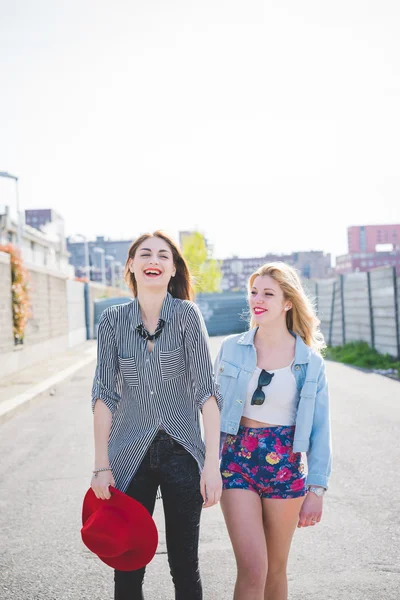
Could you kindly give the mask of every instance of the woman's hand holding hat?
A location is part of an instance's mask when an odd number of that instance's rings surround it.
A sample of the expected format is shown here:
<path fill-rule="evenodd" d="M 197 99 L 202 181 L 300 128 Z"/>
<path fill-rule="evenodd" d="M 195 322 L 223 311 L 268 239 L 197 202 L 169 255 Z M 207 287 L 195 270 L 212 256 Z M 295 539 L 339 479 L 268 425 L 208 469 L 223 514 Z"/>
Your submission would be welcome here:
<path fill-rule="evenodd" d="M 111 494 L 109 488 L 111 486 L 115 487 L 115 481 L 111 469 L 94 473 L 91 482 L 91 487 L 97 499 L 109 500 L 111 498 Z"/>

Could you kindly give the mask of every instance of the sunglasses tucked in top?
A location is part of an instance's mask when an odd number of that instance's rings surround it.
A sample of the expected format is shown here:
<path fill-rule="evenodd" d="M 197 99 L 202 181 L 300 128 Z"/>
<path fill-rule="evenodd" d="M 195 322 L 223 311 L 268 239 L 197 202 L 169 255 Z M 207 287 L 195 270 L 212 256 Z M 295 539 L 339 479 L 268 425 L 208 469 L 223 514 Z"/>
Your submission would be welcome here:
<path fill-rule="evenodd" d="M 257 387 L 254 392 L 251 401 L 251 405 L 258 405 L 258 406 L 263 404 L 265 400 L 265 393 L 261 388 L 267 386 L 271 383 L 273 376 L 274 378 L 275 373 L 271 373 L 266 371 L 267 370 L 262 369 L 259 377 Z"/>
<path fill-rule="evenodd" d="M 297 388 L 296 381 L 292 369 L 294 360 L 292 363 L 286 367 L 279 369 L 267 371 L 258 367 L 254 371 L 248 385 L 246 399 L 243 412 L 243 416 L 265 423 L 290 426 L 295 424 L 296 415 L 299 398 L 299 392 Z"/>

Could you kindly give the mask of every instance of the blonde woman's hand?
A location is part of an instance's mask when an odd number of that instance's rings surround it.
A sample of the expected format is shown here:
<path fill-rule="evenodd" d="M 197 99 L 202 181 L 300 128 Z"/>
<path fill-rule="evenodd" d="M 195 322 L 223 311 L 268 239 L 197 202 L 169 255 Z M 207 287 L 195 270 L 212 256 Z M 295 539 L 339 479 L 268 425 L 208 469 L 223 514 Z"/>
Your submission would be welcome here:
<path fill-rule="evenodd" d="M 323 504 L 323 497 L 319 497 L 315 494 L 311 492 L 308 492 L 302 505 L 299 516 L 299 519 L 297 527 L 299 528 L 303 527 L 314 526 L 321 521 L 322 516 Z"/>
<path fill-rule="evenodd" d="M 111 494 L 109 490 L 109 485 L 115 487 L 115 481 L 111 470 L 98 472 L 96 477 L 93 473 L 91 481 L 91 487 L 96 497 L 100 499 L 106 500 L 111 498 Z"/>
<path fill-rule="evenodd" d="M 219 467 L 219 461 L 208 462 L 206 459 L 201 476 L 200 485 L 200 491 L 204 501 L 203 508 L 211 507 L 219 502 L 222 492 L 222 480 Z"/>

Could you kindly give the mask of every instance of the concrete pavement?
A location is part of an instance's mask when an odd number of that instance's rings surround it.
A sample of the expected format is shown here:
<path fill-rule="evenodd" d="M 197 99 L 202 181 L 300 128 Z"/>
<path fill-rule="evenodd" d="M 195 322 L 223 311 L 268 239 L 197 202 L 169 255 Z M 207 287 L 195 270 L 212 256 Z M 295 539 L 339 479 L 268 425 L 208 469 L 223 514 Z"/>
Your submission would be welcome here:
<path fill-rule="evenodd" d="M 94 361 L 73 374 L 56 388 L 53 396 L 43 392 L 32 406 L 0 425 L 0 600 L 105 600 L 112 598 L 112 570 L 103 564 L 82 545 L 80 538 L 80 515 L 82 499 L 89 484 L 93 458 L 92 421 L 89 398 L 94 366 Z M 400 384 L 379 375 L 363 373 L 343 365 L 328 362 L 328 375 L 331 389 L 334 448 L 334 470 L 330 490 L 326 498 L 324 520 L 317 527 L 296 531 L 289 566 L 290 600 L 398 600 L 400 596 L 400 557 L 398 506 L 398 466 L 400 462 Z M 231 600 L 235 576 L 234 560 L 219 506 L 203 511 L 200 553 L 205 600 Z M 167 563 L 161 502 L 157 502 L 155 517 L 160 534 L 158 553 L 148 568 L 145 587 L 146 600 L 172 600 L 173 594 Z M 220 342 L 213 337 L 212 346 L 214 355 Z"/>
<path fill-rule="evenodd" d="M 43 393 L 47 392 L 51 395 L 55 394 L 56 386 L 80 369 L 94 361 L 96 356 L 96 342 L 91 340 L 77 346 L 72 347 L 68 351 L 55 355 L 49 359 L 38 363 L 21 371 L 0 379 L 0 423 L 4 422 L 20 411 L 32 405 L 37 397 Z"/>

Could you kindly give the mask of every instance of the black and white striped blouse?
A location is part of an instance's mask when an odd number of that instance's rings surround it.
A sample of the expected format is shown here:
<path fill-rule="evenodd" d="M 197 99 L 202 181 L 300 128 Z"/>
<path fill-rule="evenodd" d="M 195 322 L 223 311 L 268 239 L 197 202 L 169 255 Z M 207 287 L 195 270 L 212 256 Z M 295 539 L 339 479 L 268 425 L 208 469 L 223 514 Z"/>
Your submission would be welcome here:
<path fill-rule="evenodd" d="M 205 447 L 201 436 L 200 423 L 200 411 L 209 396 L 215 396 L 220 410 L 222 406 L 222 398 L 214 377 L 208 342 L 208 337 L 203 318 L 197 306 L 192 302 L 174 298 L 168 293 L 163 303 L 160 318 L 165 321 L 163 331 L 156 341 L 152 352 L 148 353 L 147 342 L 138 333 L 137 328 L 142 322 L 138 299 L 126 304 L 109 307 L 102 313 L 98 329 L 98 344 L 97 363 L 92 392 L 92 410 L 97 399 L 101 399 L 111 411 L 113 416 L 109 441 L 109 458 L 117 488 L 125 492 L 158 430 L 163 429 L 192 454 L 201 469 L 204 463 Z"/>

